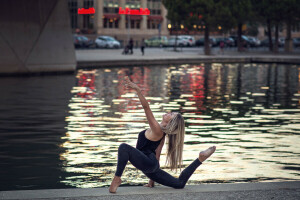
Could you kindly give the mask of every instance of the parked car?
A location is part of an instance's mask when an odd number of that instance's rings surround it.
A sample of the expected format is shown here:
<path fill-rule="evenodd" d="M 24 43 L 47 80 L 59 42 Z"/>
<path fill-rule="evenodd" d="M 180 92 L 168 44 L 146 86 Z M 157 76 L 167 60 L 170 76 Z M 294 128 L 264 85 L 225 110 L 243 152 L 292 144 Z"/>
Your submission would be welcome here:
<path fill-rule="evenodd" d="M 300 47 L 300 38 L 293 38 L 293 41 L 294 47 Z"/>
<path fill-rule="evenodd" d="M 233 47 L 234 45 L 234 40 L 232 38 L 226 37 L 228 38 L 224 38 L 225 44 L 227 47 Z"/>
<path fill-rule="evenodd" d="M 209 39 L 210 41 L 210 45 L 213 47 L 217 46 L 217 40 L 214 38 L 210 37 Z M 204 40 L 206 39 L 203 38 L 201 38 L 196 41 L 196 46 L 204 46 Z"/>
<path fill-rule="evenodd" d="M 79 35 L 75 35 L 77 34 L 73 35 L 73 39 L 74 47 L 77 48 L 88 48 L 94 45 L 94 41 L 92 40 L 91 40 L 85 36 Z"/>
<path fill-rule="evenodd" d="M 257 38 L 255 37 L 247 36 L 251 44 L 251 47 L 259 47 L 261 45 L 261 41 Z"/>
<path fill-rule="evenodd" d="M 192 46 L 195 46 L 195 41 L 196 43 L 194 36 L 186 35 L 179 35 L 178 37 L 183 40 L 185 40 L 185 46 L 190 46 L 188 47 Z"/>
<path fill-rule="evenodd" d="M 148 47 L 158 47 L 167 46 L 168 44 L 168 40 L 166 36 L 155 36 L 153 37 L 152 37 L 148 39 L 145 40 L 145 45 Z"/>
<path fill-rule="evenodd" d="M 234 40 L 232 38 L 228 38 L 224 37 L 226 38 L 216 38 L 216 46 L 219 46 L 221 41 L 223 41 L 225 45 L 225 47 L 233 47 L 234 45 Z"/>
<path fill-rule="evenodd" d="M 176 40 L 176 36 L 171 36 L 168 40 L 168 46 L 175 46 L 175 41 L 177 44 L 177 46 L 182 47 L 187 46 L 187 40 L 182 37 L 177 36 L 177 42 Z"/>
<path fill-rule="evenodd" d="M 248 38 L 247 36 L 243 35 L 241 37 L 242 46 L 245 47 L 252 47 L 250 46 L 254 45 Z M 234 46 L 238 46 L 237 45 L 238 36 L 236 35 L 231 35 L 230 38 L 232 38 L 234 41 Z"/>
<path fill-rule="evenodd" d="M 261 46 L 268 47 L 269 47 L 269 38 L 265 39 L 261 41 Z M 278 41 L 278 45 L 279 47 L 283 47 L 284 45 L 284 44 L 279 38 Z M 273 37 L 272 39 L 272 43 L 274 46 L 275 42 L 275 40 Z"/>
<path fill-rule="evenodd" d="M 101 48 L 120 48 L 120 45 L 121 47 L 119 40 L 118 42 L 115 38 L 108 36 L 100 36 L 98 37 L 97 37 L 95 41 L 96 45 L 96 47 Z"/>
<path fill-rule="evenodd" d="M 285 38 L 283 37 L 281 37 L 277 40 L 279 40 L 279 47 L 283 47 L 285 44 Z"/>

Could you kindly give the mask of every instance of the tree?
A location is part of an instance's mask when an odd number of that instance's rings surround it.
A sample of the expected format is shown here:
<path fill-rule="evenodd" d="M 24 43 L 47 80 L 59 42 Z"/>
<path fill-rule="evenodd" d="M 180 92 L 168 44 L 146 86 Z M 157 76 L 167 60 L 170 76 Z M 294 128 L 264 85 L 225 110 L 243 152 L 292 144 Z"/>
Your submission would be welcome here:
<path fill-rule="evenodd" d="M 209 33 L 212 27 L 214 26 L 215 22 L 215 15 L 216 11 L 215 6 L 215 1 L 213 0 L 191 0 L 191 7 L 192 17 L 191 15 L 192 20 L 198 20 L 202 22 L 204 26 L 204 49 L 205 55 L 210 55 L 211 53 L 210 46 Z"/>
<path fill-rule="evenodd" d="M 261 21 L 262 21 L 266 24 L 267 28 L 267 33 L 269 41 L 269 50 L 271 51 L 273 50 L 272 31 L 272 22 L 273 20 L 271 14 L 272 16 L 272 10 L 271 8 L 272 0 L 252 0 L 253 10 L 255 12 L 256 16 L 256 20 Z"/>
<path fill-rule="evenodd" d="M 279 32 L 279 26 L 286 24 L 287 31 L 287 35 L 286 40 L 287 41 L 286 45 L 289 45 L 289 48 L 285 48 L 290 52 L 292 44 L 291 31 L 291 26 L 299 20 L 300 14 L 300 8 L 298 0 L 252 0 L 252 4 L 254 5 L 254 12 L 259 16 L 260 20 L 264 20 L 267 25 L 267 29 L 269 41 L 269 50 L 274 52 L 278 52 Z M 273 26 L 275 29 L 274 33 L 275 37 L 275 42 L 273 45 L 272 34 L 272 30 Z"/>
<path fill-rule="evenodd" d="M 210 44 L 209 35 L 210 31 L 216 29 L 220 25 L 224 25 L 225 31 L 227 26 L 228 28 L 231 20 L 228 20 L 228 16 L 230 16 L 229 8 L 224 7 L 225 0 L 188 0 L 184 1 L 180 0 L 163 0 L 163 5 L 167 8 L 168 12 L 167 18 L 171 21 L 172 27 L 178 28 L 182 23 L 186 28 L 191 29 L 193 26 L 193 24 L 200 24 L 204 27 L 205 45 L 204 51 L 206 55 L 211 55 L 210 48 Z"/>
<path fill-rule="evenodd" d="M 291 35 L 291 31 L 292 25 L 293 25 L 299 22 L 300 16 L 300 11 L 299 0 L 284 0 L 281 2 L 285 5 L 282 7 L 283 11 L 283 23 L 287 24 L 286 25 L 286 28 L 287 34 L 285 42 L 285 51 L 289 52 L 292 51 L 293 44 Z"/>
<path fill-rule="evenodd" d="M 230 9 L 232 18 L 234 20 L 238 30 L 237 31 L 238 40 L 237 41 L 238 51 L 242 51 L 243 47 L 242 40 L 241 35 L 242 37 L 242 27 L 246 22 L 250 21 L 253 14 L 252 13 L 252 4 L 251 0 L 244 0 L 240 1 L 232 0 L 227 0 L 227 5 Z"/>
<path fill-rule="evenodd" d="M 171 32 L 175 30 L 176 32 L 175 44 L 174 49 L 176 52 L 177 40 L 177 32 L 180 27 L 180 25 L 184 23 L 184 22 L 188 17 L 189 4 L 189 0 L 188 1 L 176 0 L 163 0 L 162 2 L 167 10 L 168 10 L 167 18 L 170 20 L 171 24 Z"/>

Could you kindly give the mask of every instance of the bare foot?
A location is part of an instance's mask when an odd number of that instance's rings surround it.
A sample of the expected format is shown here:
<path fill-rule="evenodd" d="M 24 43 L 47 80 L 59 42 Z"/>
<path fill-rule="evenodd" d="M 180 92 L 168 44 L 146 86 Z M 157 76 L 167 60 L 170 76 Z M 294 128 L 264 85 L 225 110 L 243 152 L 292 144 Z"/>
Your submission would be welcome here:
<path fill-rule="evenodd" d="M 208 158 L 215 152 L 216 148 L 217 147 L 214 146 L 210 147 L 206 150 L 205 151 L 201 151 L 199 154 L 199 158 L 200 162 L 202 162 L 206 160 Z"/>
<path fill-rule="evenodd" d="M 116 193 L 117 188 L 118 188 L 121 183 L 122 182 L 120 177 L 116 176 L 113 178 L 113 179 L 109 188 L 109 192 L 112 193 Z"/>

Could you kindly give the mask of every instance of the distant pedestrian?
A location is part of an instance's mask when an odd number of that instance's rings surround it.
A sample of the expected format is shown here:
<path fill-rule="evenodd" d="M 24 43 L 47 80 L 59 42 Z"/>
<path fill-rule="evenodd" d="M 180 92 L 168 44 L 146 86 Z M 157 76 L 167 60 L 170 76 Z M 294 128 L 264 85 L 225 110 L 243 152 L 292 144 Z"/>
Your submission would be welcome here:
<path fill-rule="evenodd" d="M 224 52 L 224 48 L 225 44 L 223 40 L 221 40 L 220 43 L 219 48 L 220 46 L 220 52 L 223 56 Z"/>
<path fill-rule="evenodd" d="M 127 55 L 129 52 L 129 44 L 125 46 L 123 51 L 122 54 Z"/>
<path fill-rule="evenodd" d="M 134 39 L 130 38 L 129 45 L 130 54 L 133 54 L 133 40 Z"/>
<path fill-rule="evenodd" d="M 141 49 L 142 55 L 144 55 L 144 51 L 145 45 L 144 37 L 141 42 Z"/>

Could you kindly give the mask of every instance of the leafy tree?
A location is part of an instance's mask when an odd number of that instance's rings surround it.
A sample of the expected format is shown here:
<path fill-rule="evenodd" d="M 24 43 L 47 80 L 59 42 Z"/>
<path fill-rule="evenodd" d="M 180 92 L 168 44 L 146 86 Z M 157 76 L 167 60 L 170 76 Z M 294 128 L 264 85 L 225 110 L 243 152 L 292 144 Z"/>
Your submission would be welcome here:
<path fill-rule="evenodd" d="M 231 14 L 232 17 L 235 22 L 235 24 L 237 27 L 237 33 L 238 39 L 237 41 L 238 51 L 242 51 L 243 46 L 241 37 L 242 35 L 242 28 L 243 24 L 244 24 L 251 20 L 253 14 L 252 11 L 252 4 L 251 0 L 243 0 L 239 1 L 233 0 L 227 0 L 227 6 L 230 8 Z"/>
<path fill-rule="evenodd" d="M 163 0 L 163 5 L 167 8 L 168 12 L 167 18 L 171 21 L 172 25 L 178 28 L 180 24 L 184 24 L 188 29 L 192 28 L 194 24 L 201 24 L 204 28 L 204 37 L 205 39 L 204 46 L 205 44 L 204 51 L 207 56 L 211 54 L 210 46 L 209 33 L 213 30 L 217 30 L 218 25 L 223 27 L 221 28 L 225 31 L 231 28 L 234 23 L 231 14 L 229 5 L 226 0 L 188 0 L 184 1 L 180 0 Z"/>
<path fill-rule="evenodd" d="M 259 16 L 260 20 L 264 21 L 267 25 L 267 29 L 269 42 L 269 50 L 271 51 L 278 52 L 278 43 L 279 29 L 280 25 L 286 24 L 287 32 L 287 45 L 290 44 L 291 46 L 291 26 L 299 20 L 300 14 L 300 8 L 298 0 L 252 0 L 252 4 L 254 5 L 254 12 Z M 272 27 L 276 28 L 274 34 L 275 36 L 275 44 L 273 44 L 272 35 Z"/>
<path fill-rule="evenodd" d="M 168 10 L 167 18 L 170 20 L 171 24 L 171 32 L 174 31 L 176 31 L 176 36 L 174 49 L 176 52 L 177 40 L 177 32 L 180 27 L 181 24 L 185 24 L 184 23 L 188 17 L 189 4 L 189 0 L 185 1 L 179 0 L 163 0 L 162 2 L 167 10 Z"/>
<path fill-rule="evenodd" d="M 210 55 L 211 54 L 210 45 L 209 34 L 211 29 L 215 24 L 215 13 L 216 15 L 215 1 L 213 0 L 191 0 L 191 9 L 190 9 L 193 14 L 192 17 L 193 20 L 200 20 L 204 26 L 204 51 L 206 55 Z"/>
<path fill-rule="evenodd" d="M 300 15 L 300 9 L 299 0 L 282 0 L 282 3 L 285 5 L 282 7 L 283 17 L 282 19 L 285 24 L 286 24 L 286 28 L 287 34 L 285 44 L 285 50 L 289 52 L 290 51 L 291 51 L 293 43 L 292 44 L 291 29 L 293 24 L 299 23 Z"/>
<path fill-rule="evenodd" d="M 272 12 L 270 8 L 271 5 L 270 4 L 272 0 L 252 0 L 253 10 L 255 12 L 256 16 L 256 20 L 265 22 L 265 23 L 267 27 L 267 31 L 269 42 L 269 48 L 271 52 L 273 48 L 272 37 L 272 18 L 271 16 Z"/>

